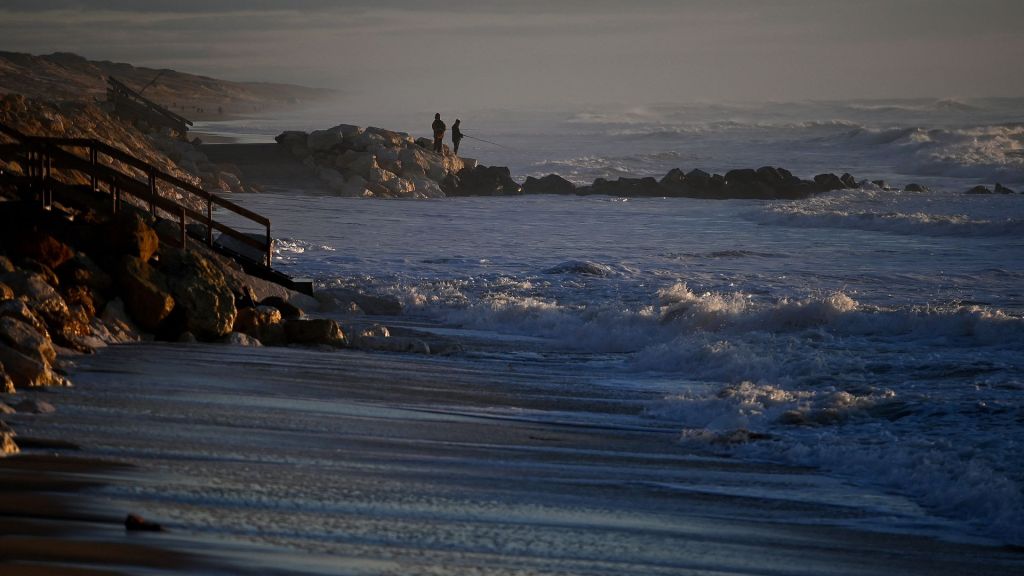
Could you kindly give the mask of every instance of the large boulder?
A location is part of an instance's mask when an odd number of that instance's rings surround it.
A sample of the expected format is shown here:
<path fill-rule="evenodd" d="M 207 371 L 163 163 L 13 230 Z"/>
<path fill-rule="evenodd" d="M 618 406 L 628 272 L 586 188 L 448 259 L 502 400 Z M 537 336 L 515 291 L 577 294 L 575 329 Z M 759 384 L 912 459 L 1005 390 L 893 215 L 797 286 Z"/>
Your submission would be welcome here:
<path fill-rule="evenodd" d="M 521 193 L 521 188 L 511 177 L 509 168 L 494 166 L 487 167 L 478 165 L 475 169 L 464 169 L 458 172 L 457 177 L 450 182 L 450 188 L 444 191 L 450 196 L 488 196 L 517 195 Z"/>
<path fill-rule="evenodd" d="M 74 251 L 66 244 L 45 231 L 32 231 L 22 236 L 15 251 L 24 258 L 29 258 L 51 269 L 55 269 L 73 257 Z"/>
<path fill-rule="evenodd" d="M 345 335 L 336 321 L 331 319 L 292 319 L 284 323 L 284 330 L 288 343 L 308 345 L 322 344 L 334 346 L 345 346 Z"/>
<path fill-rule="evenodd" d="M 590 188 L 590 193 L 622 197 L 654 197 L 666 195 L 657 180 L 652 177 L 636 178 L 621 177 L 615 181 L 611 181 L 600 178 L 596 179 Z"/>
<path fill-rule="evenodd" d="M 275 141 L 287 149 L 293 156 L 304 157 L 309 153 L 307 142 L 308 134 L 303 131 L 286 131 L 275 137 Z"/>
<path fill-rule="evenodd" d="M 47 337 L 36 330 L 29 324 L 10 317 L 0 317 L 0 341 L 21 353 L 36 361 L 50 366 L 56 360 L 56 353 L 50 341 Z"/>
<path fill-rule="evenodd" d="M 999 194 L 1014 194 L 1015 191 L 997 182 L 994 188 L 994 193 Z"/>
<path fill-rule="evenodd" d="M 274 307 L 261 305 L 254 308 L 245 308 L 238 310 L 234 321 L 233 332 L 247 335 L 258 340 L 267 345 L 279 345 L 285 343 L 285 336 L 283 319 L 280 310 Z"/>
<path fill-rule="evenodd" d="M 908 192 L 922 192 L 926 193 L 930 191 L 926 186 L 916 183 L 910 183 L 904 187 L 903 191 Z"/>
<path fill-rule="evenodd" d="M 576 193 L 576 186 L 571 182 L 555 174 L 550 174 L 541 178 L 527 177 L 522 187 L 522 194 L 559 194 L 570 195 Z"/>
<path fill-rule="evenodd" d="M 144 261 L 149 261 L 159 248 L 159 238 L 153 228 L 149 226 L 140 214 L 134 210 L 128 209 L 120 212 L 107 224 L 98 231 L 101 236 L 101 247 L 107 254 L 118 255 L 128 255 L 140 258 Z"/>
<path fill-rule="evenodd" d="M 813 180 L 817 186 L 819 191 L 826 192 L 836 190 L 846 189 L 847 187 L 840 177 L 830 173 L 823 173 L 815 176 Z"/>
<path fill-rule="evenodd" d="M 6 284 L 0 282 L 0 301 L 10 300 L 14 298 L 14 292 L 12 288 Z"/>
<path fill-rule="evenodd" d="M 83 253 L 78 253 L 55 270 L 63 286 L 73 286 L 77 285 L 84 286 L 104 295 L 111 295 L 113 284 L 113 278 L 100 268 L 93 260 Z"/>
<path fill-rule="evenodd" d="M 172 248 L 161 252 L 161 269 L 176 303 L 184 329 L 193 333 L 201 340 L 216 340 L 230 333 L 234 324 L 236 312 L 234 295 L 223 273 L 210 260 L 195 252 Z"/>
<path fill-rule="evenodd" d="M 19 299 L 13 299 L 0 302 L 0 317 L 8 317 L 25 323 L 29 325 L 44 337 L 49 338 L 48 330 L 44 321 L 23 301 Z"/>
<path fill-rule="evenodd" d="M 14 440 L 15 434 L 14 430 L 1 421 L 0 422 L 0 457 L 2 457 L 16 454 L 20 451 Z"/>
<path fill-rule="evenodd" d="M 52 370 L 48 364 L 37 360 L 3 343 L 0 343 L 0 362 L 16 388 L 22 388 L 48 386 L 60 386 L 69 385 L 67 380 Z"/>
<path fill-rule="evenodd" d="M 307 148 L 312 152 L 325 152 L 344 145 L 344 135 L 340 125 L 335 127 L 323 130 L 316 130 L 308 134 L 306 144 Z"/>
<path fill-rule="evenodd" d="M 140 258 L 125 255 L 120 276 L 123 298 L 126 309 L 136 324 L 144 330 L 154 333 L 160 331 L 162 325 L 174 310 L 176 303 L 168 288 L 167 281 L 161 273 Z"/>
<path fill-rule="evenodd" d="M 970 194 L 974 195 L 979 194 L 991 194 L 993 193 L 991 189 L 983 185 L 977 185 L 966 191 L 965 194 Z"/>

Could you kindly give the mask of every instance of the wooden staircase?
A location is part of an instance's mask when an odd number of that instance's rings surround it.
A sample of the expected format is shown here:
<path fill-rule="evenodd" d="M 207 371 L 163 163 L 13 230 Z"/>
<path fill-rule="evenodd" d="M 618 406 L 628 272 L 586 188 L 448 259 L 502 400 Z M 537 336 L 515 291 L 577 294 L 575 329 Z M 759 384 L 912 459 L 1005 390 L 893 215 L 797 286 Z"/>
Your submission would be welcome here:
<path fill-rule="evenodd" d="M 190 239 L 203 242 L 212 249 L 238 261 L 249 274 L 307 293 L 313 293 L 310 280 L 296 280 L 272 268 L 272 240 L 269 219 L 166 172 L 132 155 L 96 139 L 29 136 L 0 122 L 0 135 L 7 142 L 0 142 L 0 159 L 17 163 L 21 170 L 0 171 L 3 180 L 18 187 L 24 198 L 39 202 L 46 209 L 52 208 L 55 194 L 106 194 L 109 198 L 111 211 L 115 213 L 132 197 L 135 204 L 148 209 L 155 219 L 165 219 L 178 223 L 175 238 L 163 238 L 187 249 Z M 264 231 L 255 234 L 243 232 L 215 217 L 215 211 L 231 212 L 234 218 Z"/>

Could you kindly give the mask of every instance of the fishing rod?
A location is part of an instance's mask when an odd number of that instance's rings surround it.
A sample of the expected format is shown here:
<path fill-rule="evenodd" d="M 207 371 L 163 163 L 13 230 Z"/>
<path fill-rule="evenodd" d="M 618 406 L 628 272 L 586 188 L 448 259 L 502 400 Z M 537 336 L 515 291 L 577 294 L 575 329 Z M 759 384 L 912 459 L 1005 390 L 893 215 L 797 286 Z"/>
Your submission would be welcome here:
<path fill-rule="evenodd" d="M 487 140 L 479 138 L 463 133 L 463 137 L 479 141 L 497 146 L 506 149 L 513 150 L 513 148 Z"/>

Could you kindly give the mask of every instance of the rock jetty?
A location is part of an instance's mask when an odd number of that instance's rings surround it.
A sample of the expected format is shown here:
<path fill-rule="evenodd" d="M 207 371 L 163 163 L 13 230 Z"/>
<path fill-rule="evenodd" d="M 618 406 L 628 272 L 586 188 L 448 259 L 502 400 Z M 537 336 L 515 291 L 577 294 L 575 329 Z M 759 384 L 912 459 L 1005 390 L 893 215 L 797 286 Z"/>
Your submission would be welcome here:
<path fill-rule="evenodd" d="M 554 173 L 540 178 L 529 177 L 521 185 L 512 178 L 509 167 L 482 166 L 475 160 L 452 155 L 446 146 L 442 154 L 433 152 L 431 140 L 380 128 L 341 124 L 328 129 L 310 132 L 288 131 L 277 136 L 276 141 L 315 173 L 328 190 L 343 196 L 389 198 L 433 198 L 467 196 L 508 196 L 526 194 L 603 195 L 623 197 L 679 197 L 713 199 L 799 199 L 834 190 L 860 188 L 858 180 L 847 172 L 839 176 L 829 173 L 820 174 L 809 180 L 800 179 L 784 168 L 767 166 L 756 169 L 735 169 L 720 175 L 694 169 L 688 172 L 675 168 L 660 179 L 623 177 L 613 180 L 599 178 L 588 186 L 579 186 Z"/>

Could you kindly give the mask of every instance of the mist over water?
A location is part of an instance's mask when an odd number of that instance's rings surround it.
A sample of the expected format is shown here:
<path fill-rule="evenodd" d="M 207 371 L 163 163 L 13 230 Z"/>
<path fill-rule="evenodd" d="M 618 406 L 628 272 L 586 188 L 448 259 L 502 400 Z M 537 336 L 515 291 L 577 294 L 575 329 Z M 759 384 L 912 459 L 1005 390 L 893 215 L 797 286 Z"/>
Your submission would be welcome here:
<path fill-rule="evenodd" d="M 1019 440 L 1024 434 L 1024 195 L 963 195 L 976 183 L 1024 189 L 1024 99 L 975 101 L 929 100 L 748 105 L 672 105 L 563 112 L 461 114 L 466 133 L 501 143 L 505 148 L 463 141 L 464 152 L 486 164 L 509 165 L 515 178 L 556 172 L 581 184 L 599 177 L 660 176 L 672 168 L 716 170 L 777 164 L 805 178 L 821 172 L 851 172 L 860 179 L 887 180 L 896 190 L 874 185 L 800 201 L 720 201 L 586 197 L 463 198 L 434 201 L 369 201 L 290 191 L 233 197 L 273 220 L 278 241 L 275 265 L 288 273 L 314 277 L 323 289 L 344 285 L 393 294 L 404 302 L 409 320 L 441 330 L 457 329 L 506 343 L 496 348 L 467 346 L 464 362 L 533 357 L 584 373 L 589 381 L 656 390 L 663 396 L 636 418 L 679 428 L 681 444 L 695 450 L 818 468 L 855 485 L 876 487 L 907 499 L 921 510 L 917 527 L 941 525 L 952 537 L 1020 544 L 1024 541 L 1024 461 Z M 267 139 L 295 118 L 210 127 Z M 287 127 L 309 129 L 365 120 L 330 116 Z M 413 120 L 398 118 L 386 128 L 425 132 Z M 909 181 L 926 184 L 930 192 L 900 192 Z"/>

